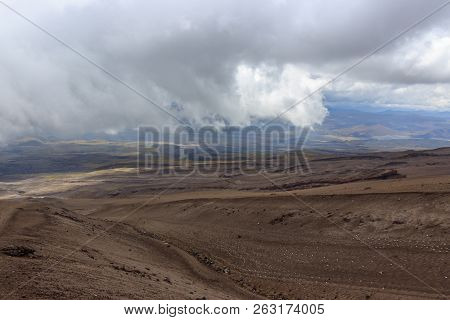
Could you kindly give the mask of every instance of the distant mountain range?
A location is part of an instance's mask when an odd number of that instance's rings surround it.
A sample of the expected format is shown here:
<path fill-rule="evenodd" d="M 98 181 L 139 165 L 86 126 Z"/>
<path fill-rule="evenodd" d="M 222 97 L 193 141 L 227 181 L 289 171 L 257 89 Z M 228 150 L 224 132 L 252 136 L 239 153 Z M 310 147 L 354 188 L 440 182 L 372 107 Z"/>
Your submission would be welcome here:
<path fill-rule="evenodd" d="M 372 149 L 429 148 L 441 147 L 450 145 L 450 112 L 412 111 L 385 110 L 381 111 L 369 110 L 358 110 L 354 108 L 328 107 L 329 114 L 325 121 L 310 134 L 309 147 L 329 147 L 335 145 L 340 145 L 344 148 L 351 148 L 355 146 L 362 146 Z"/>
<path fill-rule="evenodd" d="M 359 151 L 390 150 L 423 149 L 430 149 L 444 147 L 450 147 L 450 112 L 422 111 L 405 111 L 370 108 L 359 109 L 355 107 L 328 107 L 329 113 L 322 125 L 316 127 L 311 131 L 306 144 L 306 149 L 319 149 L 331 151 L 348 151 L 352 152 Z M 91 141 L 96 140 L 116 142 L 135 142 L 137 138 L 137 129 L 128 129 L 113 135 L 102 133 L 90 133 L 70 138 L 66 140 L 84 140 Z M 12 145 L 31 144 L 38 144 L 44 142 L 62 142 L 57 137 L 38 137 L 42 140 L 34 139 L 23 139 L 12 143 Z M 259 121 L 253 124 L 263 126 L 267 121 Z M 287 125 L 287 123 L 278 121 L 277 124 Z"/>
<path fill-rule="evenodd" d="M 342 136 L 347 136 L 356 138 L 377 139 L 389 139 L 390 137 L 439 139 L 450 140 L 450 113 L 446 112 L 434 112 L 402 111 L 390 111 L 374 112 L 362 111 L 351 109 L 329 108 L 329 115 L 325 120 L 318 130 L 322 134 L 328 134 Z"/>

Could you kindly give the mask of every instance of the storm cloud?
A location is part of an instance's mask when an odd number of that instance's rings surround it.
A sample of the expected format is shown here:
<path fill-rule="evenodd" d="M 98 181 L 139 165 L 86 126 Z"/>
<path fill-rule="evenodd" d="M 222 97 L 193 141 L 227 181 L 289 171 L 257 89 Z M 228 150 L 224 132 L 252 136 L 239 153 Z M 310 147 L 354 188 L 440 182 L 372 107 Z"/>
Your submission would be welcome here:
<path fill-rule="evenodd" d="M 75 0 L 55 1 L 46 0 L 37 2 L 21 1 L 3 1 L 178 117 L 194 123 L 223 124 L 247 124 L 254 120 L 274 118 L 288 106 L 311 93 L 347 67 L 439 6 L 445 1 L 282 1 L 170 1 Z M 23 135 L 36 135 L 66 137 L 91 132 L 114 133 L 141 125 L 175 123 L 172 118 L 5 7 L 0 4 L 0 141 Z M 285 114 L 283 118 L 301 126 L 316 126 L 326 117 L 325 96 L 331 96 L 336 100 L 441 110 L 450 110 L 450 5 L 370 58 L 334 83 Z"/>

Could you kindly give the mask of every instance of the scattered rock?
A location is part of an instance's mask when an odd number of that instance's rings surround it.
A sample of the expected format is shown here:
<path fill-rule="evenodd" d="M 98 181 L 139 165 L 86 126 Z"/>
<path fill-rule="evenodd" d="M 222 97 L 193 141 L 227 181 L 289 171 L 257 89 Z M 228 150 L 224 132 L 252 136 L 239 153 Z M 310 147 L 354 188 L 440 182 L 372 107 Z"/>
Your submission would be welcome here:
<path fill-rule="evenodd" d="M 272 219 L 269 223 L 273 225 L 281 223 L 285 221 L 286 219 L 294 216 L 294 213 L 287 213 L 289 214 L 284 214 L 276 218 Z"/>
<path fill-rule="evenodd" d="M 164 277 L 163 281 L 172 285 L 172 282 L 170 278 L 168 277 Z"/>
<path fill-rule="evenodd" d="M 23 246 L 9 246 L 4 248 L 0 249 L 1 252 L 6 255 L 14 257 L 33 257 L 35 252 L 34 248 Z"/>

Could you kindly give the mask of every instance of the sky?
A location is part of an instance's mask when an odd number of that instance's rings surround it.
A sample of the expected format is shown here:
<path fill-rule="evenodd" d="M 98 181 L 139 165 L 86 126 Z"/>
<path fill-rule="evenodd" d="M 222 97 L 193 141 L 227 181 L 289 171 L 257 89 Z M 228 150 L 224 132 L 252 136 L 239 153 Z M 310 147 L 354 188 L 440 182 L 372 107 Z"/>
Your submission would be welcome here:
<path fill-rule="evenodd" d="M 65 138 L 86 133 L 105 133 L 113 135 L 123 130 L 143 125 L 175 125 L 175 120 L 122 84 L 125 83 L 180 119 L 197 124 L 224 124 L 245 125 L 261 119 L 270 120 L 294 103 L 315 91 L 350 66 L 445 2 L 445 0 L 381 0 L 377 1 L 347 0 L 310 1 L 294 0 L 243 1 L 225 0 L 156 1 L 132 0 L 1 0 L 123 82 L 119 82 L 8 9 L 0 4 L 0 143 L 22 136 L 49 136 Z M 282 118 L 296 125 L 316 127 L 327 117 L 327 105 L 363 105 L 423 110 L 450 111 L 450 5 L 284 114 Z"/>

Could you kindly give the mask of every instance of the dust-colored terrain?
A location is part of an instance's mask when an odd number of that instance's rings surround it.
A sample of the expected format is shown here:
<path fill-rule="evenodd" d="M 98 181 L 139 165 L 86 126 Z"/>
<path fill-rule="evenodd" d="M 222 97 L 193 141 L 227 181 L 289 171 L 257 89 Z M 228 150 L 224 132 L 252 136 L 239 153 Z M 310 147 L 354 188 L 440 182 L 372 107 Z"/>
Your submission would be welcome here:
<path fill-rule="evenodd" d="M 449 266 L 450 188 L 450 148 L 436 150 L 344 155 L 312 154 L 310 158 L 311 173 L 305 174 L 283 171 L 246 175 L 239 174 L 177 175 L 136 174 L 133 168 L 114 168 L 81 172 L 42 173 L 5 179 L 0 185 L 0 292 L 1 298 L 48 299 L 86 298 L 113 299 L 252 299 L 256 298 L 315 299 L 410 299 L 447 298 L 450 294 Z"/>

